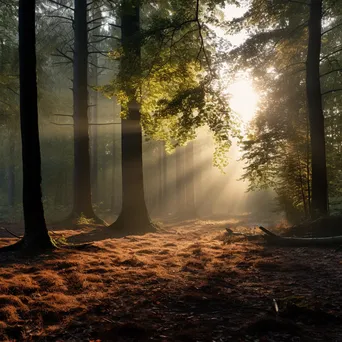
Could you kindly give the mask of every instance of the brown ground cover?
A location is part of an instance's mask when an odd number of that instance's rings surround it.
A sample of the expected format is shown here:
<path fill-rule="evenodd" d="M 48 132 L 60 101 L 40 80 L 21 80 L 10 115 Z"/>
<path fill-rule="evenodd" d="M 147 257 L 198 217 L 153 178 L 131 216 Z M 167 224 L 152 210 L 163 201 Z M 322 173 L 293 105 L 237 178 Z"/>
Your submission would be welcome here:
<path fill-rule="evenodd" d="M 22 258 L 12 255 L 0 255 L 0 341 L 171 341 L 342 341 L 341 252 L 333 249 L 279 248 L 266 246 L 260 241 L 249 242 L 237 237 L 228 241 L 224 232 L 227 222 L 199 221 L 190 221 L 181 223 L 165 225 L 158 233 L 117 239 L 98 239 L 91 248 L 82 251 L 62 250 L 29 259 Z M 77 241 L 77 237 L 84 231 L 92 237 L 95 227 L 75 231 L 58 230 L 55 234 Z M 15 242 L 15 238 L 1 237 L 0 246 Z"/>

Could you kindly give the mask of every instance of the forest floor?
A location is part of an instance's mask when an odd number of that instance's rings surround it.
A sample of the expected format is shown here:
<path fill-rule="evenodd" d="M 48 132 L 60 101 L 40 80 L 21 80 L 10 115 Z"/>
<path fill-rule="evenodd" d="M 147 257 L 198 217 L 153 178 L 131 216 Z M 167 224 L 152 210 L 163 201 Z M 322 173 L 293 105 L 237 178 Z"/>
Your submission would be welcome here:
<path fill-rule="evenodd" d="M 0 254 L 0 341 L 163 341 L 168 342 L 189 341 L 254 341 L 342 341 L 342 252 L 334 249 L 302 248 L 280 248 L 267 246 L 260 240 L 249 242 L 244 237 L 227 238 L 224 228 L 233 222 L 196 220 L 165 224 L 159 233 L 115 239 L 107 239 L 96 241 L 93 246 L 83 251 L 61 249 L 41 256 L 28 259 L 10 254 Z M 94 231 L 95 227 L 80 227 L 80 230 L 59 230 L 53 234 L 68 239 L 81 233 Z M 6 236 L 1 230 L 0 246 L 12 243 L 17 239 Z M 248 228 L 232 226 L 236 230 L 249 231 Z"/>

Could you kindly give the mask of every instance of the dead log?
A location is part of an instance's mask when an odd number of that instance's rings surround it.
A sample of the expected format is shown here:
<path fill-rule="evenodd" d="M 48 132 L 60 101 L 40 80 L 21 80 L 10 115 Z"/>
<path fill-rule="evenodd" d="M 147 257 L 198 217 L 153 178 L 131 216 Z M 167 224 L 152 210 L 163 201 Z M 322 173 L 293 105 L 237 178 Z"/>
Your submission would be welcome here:
<path fill-rule="evenodd" d="M 342 245 L 342 236 L 321 237 L 317 238 L 306 238 L 288 237 L 284 237 L 277 235 L 273 233 L 267 229 L 261 226 L 258 227 L 266 234 L 262 236 L 267 242 L 267 243 L 279 246 L 302 247 L 316 247 L 331 246 Z"/>

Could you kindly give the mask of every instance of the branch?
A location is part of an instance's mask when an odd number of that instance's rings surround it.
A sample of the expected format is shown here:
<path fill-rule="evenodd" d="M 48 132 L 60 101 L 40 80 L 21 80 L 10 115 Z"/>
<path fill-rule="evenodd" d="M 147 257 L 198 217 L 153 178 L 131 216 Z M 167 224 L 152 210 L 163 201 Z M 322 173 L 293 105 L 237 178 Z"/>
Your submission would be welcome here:
<path fill-rule="evenodd" d="M 115 39 L 121 41 L 121 38 L 112 36 L 100 35 L 93 35 L 93 37 L 96 37 L 108 39 Z"/>
<path fill-rule="evenodd" d="M 342 22 L 338 24 L 337 25 L 332 27 L 321 33 L 321 37 L 322 36 L 327 33 L 342 25 Z"/>
<path fill-rule="evenodd" d="M 56 49 L 59 54 L 60 55 L 55 54 L 52 54 L 52 56 L 57 57 L 63 57 L 67 59 L 71 62 L 73 63 L 74 62 L 73 58 L 72 58 L 60 50 L 61 49 L 56 48 Z"/>
<path fill-rule="evenodd" d="M 108 23 L 108 25 L 113 27 L 121 29 L 122 27 L 120 25 Z"/>
<path fill-rule="evenodd" d="M 48 18 L 56 18 L 68 20 L 72 22 L 72 23 L 74 22 L 73 18 L 61 16 L 59 15 L 47 15 Z"/>
<path fill-rule="evenodd" d="M 94 22 L 99 20 L 109 18 L 107 17 L 100 17 L 93 19 L 89 21 L 87 21 L 87 23 L 88 25 Z"/>
<path fill-rule="evenodd" d="M 320 62 L 326 59 L 332 55 L 342 51 L 342 47 L 324 56 L 320 59 Z"/>
<path fill-rule="evenodd" d="M 50 121 L 51 124 L 59 126 L 74 126 L 74 124 L 69 124 L 57 123 Z"/>
<path fill-rule="evenodd" d="M 91 28 L 87 29 L 87 32 L 90 32 L 99 28 L 103 25 L 101 24 L 96 26 L 95 26 Z"/>
<path fill-rule="evenodd" d="M 329 90 L 325 92 L 324 91 L 321 95 L 323 96 L 328 94 L 331 93 L 342 91 L 342 88 L 337 88 L 335 89 Z"/>
<path fill-rule="evenodd" d="M 19 96 L 19 93 L 15 91 L 15 90 L 8 86 L 6 88 L 12 92 L 16 95 Z"/>
<path fill-rule="evenodd" d="M 2 229 L 6 231 L 11 235 L 19 239 L 21 239 L 21 237 L 11 232 L 11 231 L 4 227 L 1 227 Z"/>
<path fill-rule="evenodd" d="M 67 9 L 74 11 L 74 8 L 71 7 L 60 3 L 56 1 L 52 0 L 47 0 L 50 2 L 54 4 L 64 8 Z"/>
<path fill-rule="evenodd" d="M 111 122 L 109 123 L 91 123 L 87 124 L 90 126 L 99 125 L 101 126 L 106 125 L 121 125 L 121 122 Z"/>
<path fill-rule="evenodd" d="M 322 77 L 323 77 L 330 74 L 334 72 L 342 72 L 342 68 L 338 68 L 340 69 L 334 69 L 324 73 L 319 76 Z"/>
<path fill-rule="evenodd" d="M 108 70 L 112 70 L 112 69 L 105 67 L 96 65 L 95 63 L 89 62 L 87 63 L 93 66 L 98 69 Z"/>
<path fill-rule="evenodd" d="M 73 118 L 73 115 L 71 114 L 62 114 L 56 113 L 58 114 L 52 114 L 55 116 L 69 117 Z"/>
<path fill-rule="evenodd" d="M 280 42 L 286 38 L 287 38 L 293 35 L 297 30 L 302 28 L 306 26 L 308 23 L 308 21 L 306 21 L 296 27 L 287 34 L 286 33 L 286 37 L 282 37 L 274 44 L 273 48 L 275 48 Z"/>

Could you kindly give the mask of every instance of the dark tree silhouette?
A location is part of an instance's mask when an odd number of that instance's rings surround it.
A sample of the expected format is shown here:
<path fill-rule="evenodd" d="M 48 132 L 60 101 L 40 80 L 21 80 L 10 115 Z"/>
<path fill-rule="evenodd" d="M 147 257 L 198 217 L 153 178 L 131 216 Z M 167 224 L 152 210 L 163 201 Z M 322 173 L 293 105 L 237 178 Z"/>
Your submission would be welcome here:
<path fill-rule="evenodd" d="M 310 8 L 309 27 L 309 33 L 308 48 L 306 66 L 306 83 L 308 110 L 310 127 L 311 148 L 312 162 L 312 194 L 311 215 L 315 217 L 328 214 L 328 194 L 327 175 L 326 162 L 325 139 L 324 119 L 321 95 L 320 72 L 320 65 L 322 14 L 322 0 L 311 0 Z"/>
<path fill-rule="evenodd" d="M 48 249 L 52 249 L 54 245 L 48 233 L 45 221 L 42 201 L 41 180 L 41 163 L 38 120 L 37 91 L 36 73 L 35 28 L 35 0 L 19 0 L 19 50 L 20 72 L 20 115 L 22 147 L 23 179 L 23 204 L 25 228 L 24 237 L 17 243 L 2 250 L 7 250 L 19 248 L 29 251 L 37 252 Z"/>
<path fill-rule="evenodd" d="M 72 216 L 77 218 L 83 215 L 88 218 L 94 219 L 100 223 L 104 222 L 95 216 L 92 205 L 91 184 L 91 173 L 89 132 L 88 117 L 88 37 L 87 14 L 87 2 L 83 0 L 75 0 L 74 5 L 74 47 L 73 70 L 74 127 L 74 195 Z"/>

